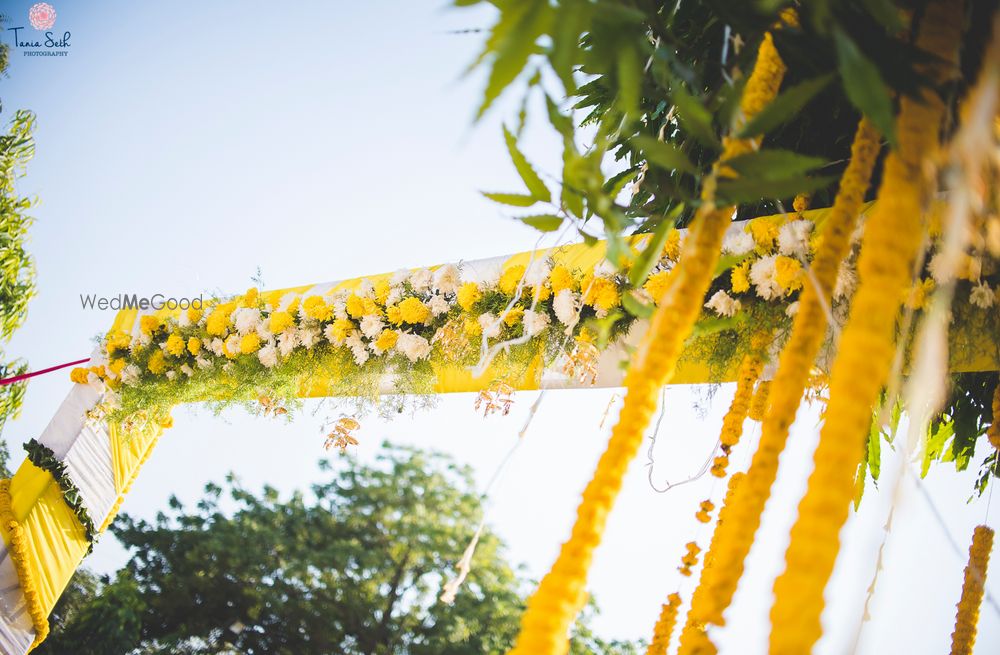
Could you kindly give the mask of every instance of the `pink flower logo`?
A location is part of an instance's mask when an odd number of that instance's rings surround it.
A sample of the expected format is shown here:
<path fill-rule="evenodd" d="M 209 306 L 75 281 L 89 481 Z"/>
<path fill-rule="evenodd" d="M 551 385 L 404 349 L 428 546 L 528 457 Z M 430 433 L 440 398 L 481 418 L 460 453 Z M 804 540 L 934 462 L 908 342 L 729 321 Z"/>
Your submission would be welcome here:
<path fill-rule="evenodd" d="M 40 2 L 33 5 L 29 11 L 29 20 L 32 26 L 37 30 L 44 30 L 52 28 L 54 26 L 57 14 L 53 6 L 45 2 Z"/>

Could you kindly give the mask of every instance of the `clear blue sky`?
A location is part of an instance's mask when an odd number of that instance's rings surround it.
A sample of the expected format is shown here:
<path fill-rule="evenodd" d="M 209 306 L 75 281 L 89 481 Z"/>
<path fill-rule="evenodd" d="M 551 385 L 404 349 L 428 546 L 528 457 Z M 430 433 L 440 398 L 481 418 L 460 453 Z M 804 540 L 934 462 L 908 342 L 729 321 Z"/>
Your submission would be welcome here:
<path fill-rule="evenodd" d="M 5 121 L 16 107 L 38 112 L 37 157 L 20 188 L 41 198 L 30 246 L 37 259 L 39 295 L 32 303 L 28 321 L 6 350 L 37 368 L 87 356 L 94 336 L 108 328 L 113 313 L 81 309 L 79 294 L 239 292 L 247 288 L 258 266 L 272 288 L 527 250 L 536 237 L 479 196 L 477 189 L 509 190 L 516 184 L 498 129 L 511 107 L 503 107 L 476 127 L 471 120 L 483 79 L 460 76 L 484 37 L 448 31 L 488 26 L 490 12 L 451 10 L 436 2 L 55 2 L 58 30 L 72 30 L 70 56 L 55 58 L 12 56 L 9 78 L 0 82 Z M 249 418 L 237 410 L 215 418 L 207 410 L 182 409 L 126 501 L 123 511 L 152 518 L 172 493 L 189 502 L 197 499 L 204 484 L 235 470 L 249 489 L 268 483 L 287 493 L 316 479 L 323 452 L 319 424 L 328 408 L 313 416 L 310 404 L 291 425 Z M 598 428 L 612 390 L 548 393 L 526 442 L 497 495 L 493 526 L 510 544 L 510 556 L 540 577 L 569 531 L 579 493 L 604 445 L 609 426 Z M 723 492 L 711 477 L 659 496 L 648 487 L 642 453 L 630 473 L 592 572 L 592 590 L 604 611 L 596 627 L 606 636 L 646 637 L 665 596 L 679 588 L 689 597 L 691 584 L 675 571 L 684 546 L 698 531 L 693 508 L 706 494 Z M 910 482 L 905 482 L 885 555 L 885 567 L 858 652 L 946 652 L 964 566 Z M 745 580 L 719 642 L 727 653 L 764 653 L 771 583 L 780 566 L 789 526 L 811 462 L 817 416 L 814 408 L 801 414 Z M 474 466 L 482 485 L 513 442 L 534 395 L 521 394 L 510 417 L 484 420 L 474 413 L 469 394 L 442 398 L 434 409 L 388 422 L 364 418 L 359 456 L 369 460 L 383 439 L 441 449 Z M 872 490 L 844 533 L 845 549 L 830 592 L 829 633 L 816 651 L 832 655 L 851 651 L 891 494 Z M 657 446 L 657 478 L 683 478 L 696 469 L 715 440 L 731 390 L 724 387 L 709 401 L 704 388 L 677 387 L 668 392 L 668 416 Z M 986 510 L 984 501 L 965 504 L 972 478 L 940 467 L 925 482 L 962 551 Z M 54 374 L 31 382 L 23 414 L 4 434 L 19 459 L 19 444 L 40 433 L 70 387 L 68 375 Z M 542 125 L 529 125 L 524 148 L 549 172 L 558 165 L 558 145 Z M 102 572 L 120 567 L 126 554 L 106 535 L 86 564 Z M 984 607 L 977 653 L 1000 651 L 1000 617 Z M 24 25 L 30 2 L 3 2 L 2 10 Z M 745 468 L 748 455 L 743 447 L 732 460 Z M 996 572 L 990 588 L 1000 595 Z"/>

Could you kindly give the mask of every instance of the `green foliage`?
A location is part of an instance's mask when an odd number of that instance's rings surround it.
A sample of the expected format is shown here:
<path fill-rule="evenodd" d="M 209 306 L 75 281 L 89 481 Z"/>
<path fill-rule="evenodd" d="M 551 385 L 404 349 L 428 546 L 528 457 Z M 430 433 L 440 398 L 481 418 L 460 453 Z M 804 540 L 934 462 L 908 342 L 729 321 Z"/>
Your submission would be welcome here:
<path fill-rule="evenodd" d="M 91 576 L 79 574 L 55 614 L 54 632 L 38 653 L 214 653 L 438 655 L 506 652 L 516 634 L 527 582 L 505 561 L 503 543 L 487 530 L 480 539 L 471 571 L 452 606 L 438 601 L 442 585 L 472 537 L 481 513 L 468 468 L 460 468 L 442 454 L 387 446 L 373 466 L 345 458 L 324 467 L 330 478 L 284 500 L 269 486 L 256 495 L 247 491 L 230 475 L 224 488 L 210 483 L 196 507 L 184 507 L 174 498 L 170 511 L 149 522 L 121 516 L 112 529 L 133 556 L 114 580 L 95 586 Z M 572 654 L 639 653 L 635 645 L 598 640 L 584 622 L 575 626 Z"/>

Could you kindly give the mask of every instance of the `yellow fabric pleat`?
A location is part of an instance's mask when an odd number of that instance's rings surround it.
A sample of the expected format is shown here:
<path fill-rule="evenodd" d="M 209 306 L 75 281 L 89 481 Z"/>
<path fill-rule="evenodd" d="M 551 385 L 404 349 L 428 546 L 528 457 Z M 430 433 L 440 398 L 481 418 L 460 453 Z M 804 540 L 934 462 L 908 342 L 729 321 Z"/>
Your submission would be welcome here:
<path fill-rule="evenodd" d="M 126 439 L 117 425 L 112 424 L 108 428 L 111 450 L 111 459 L 116 493 L 122 494 L 136 474 L 139 467 L 146 457 L 149 450 L 162 430 L 158 427 L 141 434 L 135 434 Z"/>

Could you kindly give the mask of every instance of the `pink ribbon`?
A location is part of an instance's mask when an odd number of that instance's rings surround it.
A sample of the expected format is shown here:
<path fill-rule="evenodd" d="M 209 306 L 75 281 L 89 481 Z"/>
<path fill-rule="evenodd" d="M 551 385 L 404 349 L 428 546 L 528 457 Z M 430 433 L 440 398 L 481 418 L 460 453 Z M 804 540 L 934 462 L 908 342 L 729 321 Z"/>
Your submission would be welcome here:
<path fill-rule="evenodd" d="M 37 376 L 45 374 L 68 367 L 89 362 L 91 358 L 86 358 L 79 360 L 62 364 L 37 371 L 27 373 L 7 378 L 0 379 L 0 386 L 11 384 Z"/>

